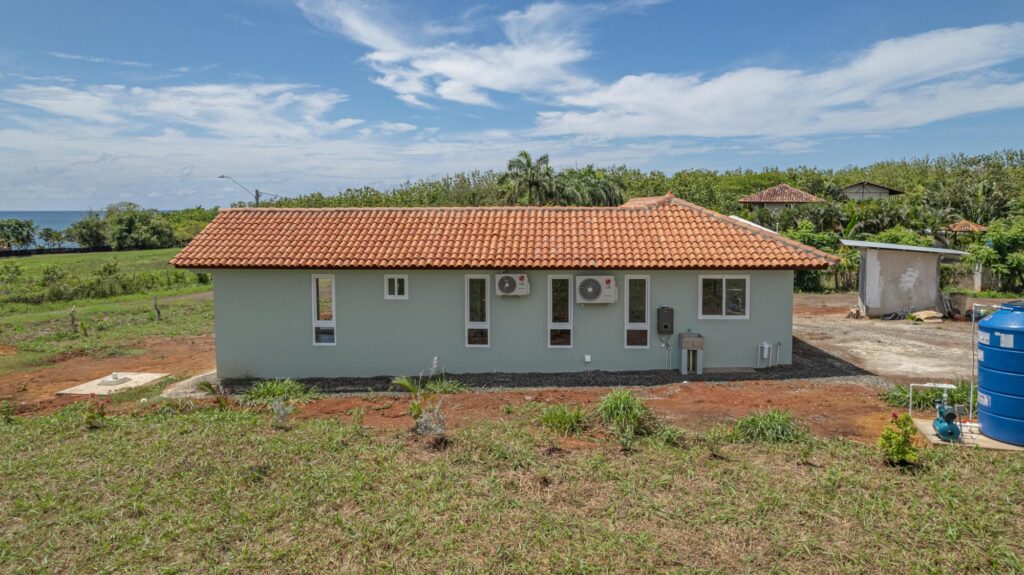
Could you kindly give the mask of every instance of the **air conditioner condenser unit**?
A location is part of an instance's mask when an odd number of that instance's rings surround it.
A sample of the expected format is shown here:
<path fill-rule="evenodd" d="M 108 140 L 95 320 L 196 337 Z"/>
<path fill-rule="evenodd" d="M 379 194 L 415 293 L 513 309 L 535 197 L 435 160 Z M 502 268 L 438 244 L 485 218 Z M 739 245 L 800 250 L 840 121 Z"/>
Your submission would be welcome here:
<path fill-rule="evenodd" d="M 615 276 L 576 276 L 576 286 L 577 302 L 583 304 L 607 304 L 616 302 L 618 294 Z"/>

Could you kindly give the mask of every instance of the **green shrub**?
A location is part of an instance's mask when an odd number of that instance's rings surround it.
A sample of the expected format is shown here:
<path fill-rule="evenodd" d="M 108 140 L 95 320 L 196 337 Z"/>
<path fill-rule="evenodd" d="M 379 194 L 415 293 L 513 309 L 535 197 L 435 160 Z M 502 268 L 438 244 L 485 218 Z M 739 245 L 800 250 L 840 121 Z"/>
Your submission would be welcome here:
<path fill-rule="evenodd" d="M 424 384 L 424 388 L 427 392 L 439 394 L 448 394 L 464 392 L 469 389 L 467 385 L 457 380 L 442 375 L 430 379 Z"/>
<path fill-rule="evenodd" d="M 740 443 L 795 443 L 803 441 L 808 438 L 809 434 L 807 428 L 800 424 L 791 413 L 779 410 L 768 410 L 755 413 L 737 420 L 732 429 L 730 440 Z"/>
<path fill-rule="evenodd" d="M 889 427 L 883 430 L 878 445 L 882 452 L 883 458 L 887 464 L 897 466 L 910 466 L 916 464 L 919 458 L 919 452 L 913 441 L 918 432 L 909 414 L 905 413 L 898 417 L 894 416 L 892 421 L 896 429 Z"/>
<path fill-rule="evenodd" d="M 241 402 L 246 405 L 270 405 L 279 400 L 290 403 L 306 403 L 320 397 L 320 393 L 314 388 L 292 379 L 271 379 L 258 382 L 242 394 Z"/>
<path fill-rule="evenodd" d="M 0 423 L 9 424 L 14 421 L 14 407 L 12 403 L 5 400 L 0 402 Z"/>
<path fill-rule="evenodd" d="M 87 429 L 94 430 L 103 427 L 106 414 L 106 405 L 111 401 L 108 399 L 95 399 L 87 403 L 83 411 L 83 423 Z"/>
<path fill-rule="evenodd" d="M 896 384 L 888 388 L 880 394 L 880 398 L 890 406 L 905 408 L 909 405 L 909 386 Z M 933 408 L 936 402 L 942 399 L 943 390 L 932 388 L 916 388 L 913 395 L 914 409 L 924 409 Z M 959 379 L 952 382 L 957 386 L 955 390 L 948 390 L 949 405 L 967 405 L 971 394 L 971 381 L 967 379 Z M 976 406 L 977 388 L 975 388 L 974 400 Z"/>
<path fill-rule="evenodd" d="M 672 447 L 683 447 L 686 442 L 686 435 L 684 431 L 678 427 L 670 425 L 659 425 L 650 437 L 651 441 L 657 444 Z"/>
<path fill-rule="evenodd" d="M 577 435 L 583 432 L 587 426 L 588 414 L 582 407 L 576 406 L 569 407 L 561 404 L 544 406 L 540 417 L 540 421 L 543 426 L 556 433 L 564 436 Z"/>
<path fill-rule="evenodd" d="M 649 435 L 657 429 L 657 421 L 654 415 L 646 405 L 629 390 L 618 389 L 611 392 L 602 399 L 597 411 L 602 422 L 610 428 L 613 434 L 619 441 L 623 449 L 630 449 L 636 438 Z"/>

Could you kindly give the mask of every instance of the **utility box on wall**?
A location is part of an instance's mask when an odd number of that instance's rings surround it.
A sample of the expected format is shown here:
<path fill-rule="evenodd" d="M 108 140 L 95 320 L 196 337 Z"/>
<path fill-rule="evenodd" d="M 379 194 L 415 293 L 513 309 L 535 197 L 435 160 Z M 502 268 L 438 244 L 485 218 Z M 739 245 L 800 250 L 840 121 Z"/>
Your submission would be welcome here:
<path fill-rule="evenodd" d="M 670 335 L 674 333 L 674 311 L 672 307 L 666 306 L 661 306 L 657 308 L 657 331 L 659 335 Z"/>

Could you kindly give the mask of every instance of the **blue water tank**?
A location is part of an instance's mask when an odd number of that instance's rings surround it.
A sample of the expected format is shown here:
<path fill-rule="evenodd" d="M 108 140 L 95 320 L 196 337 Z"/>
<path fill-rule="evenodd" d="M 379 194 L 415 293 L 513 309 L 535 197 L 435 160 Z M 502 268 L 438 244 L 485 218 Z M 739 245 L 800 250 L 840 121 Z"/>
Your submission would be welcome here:
<path fill-rule="evenodd" d="M 997 440 L 1017 445 L 1024 445 L 1024 300 L 1007 303 L 999 310 L 978 322 L 978 420 L 983 434 Z"/>

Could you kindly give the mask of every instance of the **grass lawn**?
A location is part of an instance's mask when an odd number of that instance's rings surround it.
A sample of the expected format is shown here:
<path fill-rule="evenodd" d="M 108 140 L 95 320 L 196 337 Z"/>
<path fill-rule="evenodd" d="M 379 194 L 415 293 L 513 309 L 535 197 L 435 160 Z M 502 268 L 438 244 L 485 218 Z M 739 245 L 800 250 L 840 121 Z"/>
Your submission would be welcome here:
<path fill-rule="evenodd" d="M 157 288 L 141 293 L 102 298 L 81 298 L 68 301 L 48 301 L 41 303 L 0 302 L 0 346 L 14 349 L 15 353 L 0 353 L 0 375 L 14 371 L 52 364 L 57 358 L 78 355 L 114 355 L 132 353 L 132 347 L 140 338 L 159 335 L 167 336 L 204 334 L 213 332 L 213 304 L 209 299 L 184 297 L 211 290 L 209 283 Z M 75 254 L 56 254 L 4 259 L 15 261 L 23 271 L 22 282 L 33 282 L 46 266 L 57 265 L 66 270 L 73 276 L 87 277 L 107 262 L 117 261 L 120 273 L 156 272 L 173 269 L 166 262 L 179 250 L 173 249 Z M 71 333 L 69 315 L 73 305 L 81 325 L 88 329 L 88 336 L 81 331 Z M 158 322 L 152 309 L 153 296 L 161 298 L 162 321 Z"/>
<path fill-rule="evenodd" d="M 1008 573 L 1024 571 L 1024 461 L 1019 455 L 964 449 L 931 449 L 922 470 L 910 474 L 882 465 L 876 448 L 840 440 L 818 441 L 808 444 L 715 444 L 691 435 L 681 448 L 641 442 L 628 454 L 613 440 L 590 437 L 597 447 L 567 451 L 549 448 L 557 439 L 538 424 L 534 411 L 509 408 L 504 419 L 459 428 L 447 450 L 437 451 L 401 432 L 377 432 L 334 418 L 297 422 L 291 430 L 276 429 L 265 412 L 196 410 L 170 403 L 151 413 L 107 417 L 99 429 L 86 430 L 82 403 L 52 415 L 0 423 L 5 442 L 0 462 L 0 573 L 442 573 L 766 573 Z"/>
<path fill-rule="evenodd" d="M 116 260 L 121 271 L 152 271 L 170 268 L 168 262 L 181 248 L 167 248 L 165 249 L 83 253 L 49 254 L 12 258 L 8 258 L 18 263 L 26 274 L 34 275 L 40 273 L 46 266 L 55 265 L 62 267 L 74 274 L 82 274 L 91 272 L 105 263 Z"/>

